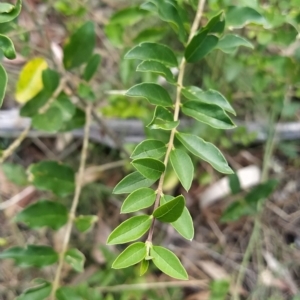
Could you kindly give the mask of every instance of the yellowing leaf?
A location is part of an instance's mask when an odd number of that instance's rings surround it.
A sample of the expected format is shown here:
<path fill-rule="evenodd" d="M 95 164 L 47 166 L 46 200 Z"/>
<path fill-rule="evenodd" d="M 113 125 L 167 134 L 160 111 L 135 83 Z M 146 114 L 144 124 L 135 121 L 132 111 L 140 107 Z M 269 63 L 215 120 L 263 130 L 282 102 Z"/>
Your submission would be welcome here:
<path fill-rule="evenodd" d="M 19 76 L 19 81 L 18 79 L 15 97 L 17 102 L 21 103 L 25 103 L 36 95 L 41 91 L 43 87 L 42 78 L 42 74 L 43 70 L 47 69 L 48 66 L 46 61 L 42 58 L 36 58 L 29 61 L 23 68 Z"/>

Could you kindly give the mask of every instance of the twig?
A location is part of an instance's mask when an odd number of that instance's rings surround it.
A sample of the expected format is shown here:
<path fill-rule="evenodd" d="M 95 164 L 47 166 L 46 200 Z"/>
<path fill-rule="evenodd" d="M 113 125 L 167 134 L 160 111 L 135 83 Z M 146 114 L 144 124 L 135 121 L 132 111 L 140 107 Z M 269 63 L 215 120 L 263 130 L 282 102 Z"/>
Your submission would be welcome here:
<path fill-rule="evenodd" d="M 89 134 L 89 130 L 91 122 L 91 115 L 92 105 L 88 104 L 86 108 L 86 121 L 84 131 L 84 137 L 82 149 L 81 153 L 79 170 L 77 179 L 76 184 L 75 192 L 67 224 L 66 225 L 66 229 L 61 251 L 60 253 L 58 267 L 57 267 L 53 284 L 50 299 L 55 300 L 55 293 L 59 286 L 62 268 L 63 267 L 64 257 L 67 250 L 71 234 L 72 227 L 73 225 L 73 221 L 75 217 L 76 211 L 78 204 L 84 178 L 84 173 L 87 155 L 88 148 Z"/>
<path fill-rule="evenodd" d="M 31 126 L 32 125 L 30 125 L 26 127 L 18 137 L 7 149 L 3 151 L 2 155 L 0 158 L 0 164 L 1 164 L 11 155 L 12 155 L 16 148 L 19 147 L 19 146 L 26 137 L 30 130 Z"/>
<path fill-rule="evenodd" d="M 183 57 L 180 64 L 179 69 L 177 83 L 177 87 L 175 104 L 174 115 L 174 121 L 177 121 L 179 116 L 181 100 L 181 92 L 183 85 L 183 79 L 185 70 L 186 62 L 185 58 Z M 188 40 L 188 44 L 190 42 L 196 33 L 198 27 L 203 13 L 205 2 L 207 0 L 200 0 L 198 4 L 196 15 L 190 33 Z M 171 130 L 168 146 L 165 157 L 164 163 L 166 169 L 169 159 L 170 153 L 174 146 L 174 140 L 175 134 L 177 130 L 177 126 Z M 159 205 L 160 199 L 163 192 L 163 187 L 165 172 L 163 172 L 161 176 L 158 184 L 157 193 L 154 206 L 154 211 Z M 152 242 L 153 233 L 155 221 L 155 218 L 153 218 L 150 230 L 148 236 L 147 241 Z"/>
<path fill-rule="evenodd" d="M 143 290 L 158 289 L 162 289 L 172 287 L 207 287 L 208 283 L 207 280 L 191 280 L 187 281 L 179 281 L 161 282 L 157 282 L 134 284 L 126 284 L 111 286 L 106 286 L 98 288 L 96 289 L 100 292 L 120 292 L 132 290 Z"/>

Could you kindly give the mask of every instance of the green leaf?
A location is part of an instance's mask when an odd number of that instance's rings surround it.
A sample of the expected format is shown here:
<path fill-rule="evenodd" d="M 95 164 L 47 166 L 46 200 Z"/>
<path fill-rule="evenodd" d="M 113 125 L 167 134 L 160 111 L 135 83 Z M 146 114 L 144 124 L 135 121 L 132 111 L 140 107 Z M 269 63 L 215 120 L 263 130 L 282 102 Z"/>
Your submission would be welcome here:
<path fill-rule="evenodd" d="M 9 22 L 16 18 L 19 14 L 21 10 L 22 5 L 22 1 L 21 0 L 17 0 L 17 2 L 15 6 L 12 5 L 8 3 L 1 3 L 0 10 L 0 23 L 4 23 Z"/>
<path fill-rule="evenodd" d="M 184 103 L 182 107 L 182 111 L 185 115 L 190 116 L 199 121 L 209 125 L 215 128 L 222 129 L 231 129 L 237 127 L 230 118 L 224 111 L 223 109 L 216 105 L 212 104 L 203 103 L 196 101 L 189 101 Z"/>
<path fill-rule="evenodd" d="M 175 1 L 167 1 L 153 0 L 149 2 L 152 3 L 156 5 L 158 15 L 159 15 L 160 19 L 166 22 L 170 23 L 171 26 L 179 36 L 180 41 L 184 43 L 185 43 L 187 35 L 185 30 L 184 23 L 184 19 L 182 14 L 181 13 L 180 8 Z"/>
<path fill-rule="evenodd" d="M 167 91 L 164 88 L 157 84 L 153 83 L 142 83 L 134 86 L 127 91 L 125 95 L 132 97 L 139 97 L 146 98 L 151 104 L 155 105 L 168 106 L 172 106 L 173 104 L 172 100 L 169 95 Z"/>
<path fill-rule="evenodd" d="M 156 195 L 153 189 L 147 188 L 140 188 L 132 193 L 125 199 L 121 208 L 121 213 L 128 213 L 141 210 L 150 206 L 154 203 L 156 196 Z"/>
<path fill-rule="evenodd" d="M 158 269 L 159 269 L 164 273 L 171 277 L 182 280 L 188 280 L 188 276 L 186 271 L 182 265 L 178 258 L 174 253 L 167 249 L 159 246 L 153 246 L 150 251 L 150 255 L 154 258 L 152 260 Z"/>
<path fill-rule="evenodd" d="M 182 236 L 186 239 L 191 241 L 193 239 L 194 235 L 194 230 L 193 221 L 191 216 L 186 206 L 184 209 L 181 215 L 176 221 L 171 223 L 171 226 Z M 161 198 L 161 204 L 164 204 L 174 199 L 174 196 L 164 195 Z"/>
<path fill-rule="evenodd" d="M 176 83 L 176 82 L 172 73 L 169 68 L 167 68 L 164 64 L 154 61 L 143 61 L 143 62 L 139 64 L 136 71 L 143 72 L 149 72 L 156 73 L 164 77 L 168 82 L 172 84 Z"/>
<path fill-rule="evenodd" d="M 151 180 L 147 178 L 146 178 L 138 172 L 133 172 L 122 179 L 115 187 L 113 191 L 114 194 L 119 194 L 130 193 L 136 190 L 137 189 L 144 187 L 148 187 L 152 185 L 156 180 Z"/>
<path fill-rule="evenodd" d="M 233 195 L 238 193 L 241 192 L 241 188 L 239 178 L 237 174 L 235 173 L 233 174 L 231 174 L 228 176 L 229 180 L 229 184 L 231 192 Z"/>
<path fill-rule="evenodd" d="M 245 199 L 247 203 L 252 204 L 254 203 L 256 205 L 258 201 L 265 199 L 270 196 L 277 186 L 278 185 L 278 181 L 276 180 L 270 180 L 261 184 L 260 184 L 254 188 L 246 195 Z"/>
<path fill-rule="evenodd" d="M 147 260 L 143 259 L 140 266 L 140 276 L 144 275 L 147 271 L 149 266 L 149 260 Z"/>
<path fill-rule="evenodd" d="M 68 70 L 78 67 L 82 64 L 88 61 L 92 55 L 95 45 L 95 40 L 96 38 L 94 28 L 94 24 L 89 21 L 80 27 L 75 33 L 71 35 L 70 39 L 64 47 L 63 50 L 64 54 L 63 61 L 65 68 Z"/>
<path fill-rule="evenodd" d="M 91 80 L 91 79 L 95 74 L 101 61 L 101 57 L 99 54 L 95 54 L 91 56 L 86 66 L 85 67 L 83 75 L 83 79 L 87 81 Z"/>
<path fill-rule="evenodd" d="M 154 115 L 152 120 L 151 121 L 147 126 L 148 127 L 151 129 L 158 129 L 167 130 L 171 130 L 175 128 L 179 125 L 179 120 L 175 121 L 173 120 L 174 118 L 172 113 L 167 109 L 161 106 L 157 106 L 155 109 Z"/>
<path fill-rule="evenodd" d="M 217 91 L 210 89 L 208 91 L 204 91 L 201 89 L 195 86 L 191 86 L 189 87 L 183 88 L 181 92 L 187 99 L 201 102 L 209 104 L 214 104 L 220 107 L 226 111 L 236 115 L 235 111 L 228 101 L 222 94 Z"/>
<path fill-rule="evenodd" d="M 30 288 L 26 290 L 19 296 L 14 300 L 43 300 L 47 298 L 50 294 L 51 293 L 52 285 L 48 282 L 42 282 L 42 283 L 36 286 Z"/>
<path fill-rule="evenodd" d="M 156 27 L 158 28 L 147 28 L 138 33 L 138 34 L 133 40 L 134 43 L 136 44 L 140 43 L 144 41 L 153 42 L 157 42 L 162 39 L 165 35 L 167 30 L 164 28 Z"/>
<path fill-rule="evenodd" d="M 65 94 L 62 94 L 52 103 L 51 108 L 58 108 L 60 111 L 61 116 L 63 121 L 65 122 L 71 120 L 74 115 L 76 111 L 76 107 L 75 106 Z"/>
<path fill-rule="evenodd" d="M 73 170 L 68 166 L 55 161 L 42 161 L 38 163 L 34 164 L 29 167 L 29 171 L 30 175 L 29 177 L 35 187 L 41 190 L 46 190 L 51 191 L 55 194 L 63 197 L 74 192 L 75 182 L 75 174 Z"/>
<path fill-rule="evenodd" d="M 240 199 L 230 204 L 225 210 L 222 214 L 221 221 L 222 222 L 230 222 L 235 221 L 239 219 L 243 216 L 248 216 L 255 215 L 257 211 L 255 206 L 248 205 L 250 204 L 245 201 L 245 199 Z"/>
<path fill-rule="evenodd" d="M 146 257 L 147 251 L 145 243 L 139 242 L 137 242 L 129 246 L 117 257 L 112 266 L 112 268 L 117 269 L 126 268 L 128 267 L 136 264 L 143 260 Z"/>
<path fill-rule="evenodd" d="M 60 77 L 59 73 L 54 70 L 48 68 L 42 71 L 42 80 L 44 89 L 50 94 L 48 95 L 50 95 L 55 92 L 55 91 L 58 87 L 60 82 Z"/>
<path fill-rule="evenodd" d="M 138 144 L 131 155 L 132 160 L 133 159 L 142 158 L 148 157 L 157 158 L 157 159 L 163 156 L 166 152 L 166 145 L 161 141 L 152 139 L 148 139 Z"/>
<path fill-rule="evenodd" d="M 154 211 L 153 216 L 157 219 L 162 222 L 166 222 L 168 223 L 175 222 L 181 215 L 185 206 L 185 201 L 184 197 L 181 195 L 176 197 L 170 201 L 164 204 L 159 207 Z"/>
<path fill-rule="evenodd" d="M 124 27 L 119 24 L 111 24 L 109 23 L 105 25 L 104 30 L 105 34 L 112 45 L 115 47 L 123 48 L 124 46 L 123 38 L 124 34 Z"/>
<path fill-rule="evenodd" d="M 65 258 L 64 258 L 67 263 L 72 266 L 75 271 L 79 272 L 83 272 L 84 269 L 85 257 L 78 249 L 69 249 L 65 254 Z"/>
<path fill-rule="evenodd" d="M 145 177 L 151 180 L 157 180 L 165 170 L 165 164 L 160 161 L 156 159 L 152 158 L 140 158 L 132 161 L 131 164 Z"/>
<path fill-rule="evenodd" d="M 77 107 L 75 108 L 75 112 L 72 118 L 68 121 L 64 122 L 63 127 L 59 130 L 62 131 L 70 131 L 78 128 L 82 128 L 84 126 L 85 122 L 85 112 L 81 109 Z"/>
<path fill-rule="evenodd" d="M 192 183 L 194 172 L 194 166 L 191 159 L 188 154 L 184 151 L 179 149 L 175 149 L 171 151 L 170 156 L 170 160 L 174 170 L 176 174 L 182 185 L 185 189 L 187 192 L 190 188 Z"/>
<path fill-rule="evenodd" d="M 40 200 L 37 202 L 32 204 L 21 211 L 17 215 L 14 219 L 14 221 L 19 222 L 23 222 L 31 228 L 39 228 L 44 226 L 48 226 L 54 230 L 57 230 L 63 226 L 67 222 L 68 218 L 68 211 L 66 207 L 62 204 L 57 202 L 46 200 Z"/>
<path fill-rule="evenodd" d="M 39 114 L 35 115 L 32 119 L 32 125 L 35 129 L 47 132 L 53 133 L 57 132 L 62 126 L 63 124 L 63 117 L 60 109 L 56 107 L 50 107 L 46 112 Z"/>
<path fill-rule="evenodd" d="M 201 31 L 206 30 L 209 32 L 207 33 L 213 33 L 222 34 L 225 28 L 225 23 L 224 12 L 222 11 L 215 16 L 211 18 L 207 24 Z"/>
<path fill-rule="evenodd" d="M 152 221 L 153 216 L 145 215 L 141 215 L 139 216 L 135 216 L 130 218 L 122 223 L 116 228 L 113 231 L 109 236 L 107 242 L 107 244 L 111 245 L 116 244 L 121 244 L 130 242 L 136 240 L 145 234 L 150 228 Z"/>
<path fill-rule="evenodd" d="M 238 47 L 242 46 L 254 49 L 254 46 L 249 41 L 244 38 L 243 38 L 238 35 L 231 34 L 227 34 L 221 39 L 219 41 L 216 47 L 216 49 L 219 49 L 225 53 L 233 53 Z"/>
<path fill-rule="evenodd" d="M 194 36 L 186 48 L 184 55 L 187 61 L 188 62 L 192 63 L 193 62 L 198 62 L 214 49 L 217 45 L 219 40 L 216 36 L 212 35 L 208 35 L 208 30 L 206 29 L 207 30 L 200 31 L 200 33 Z"/>
<path fill-rule="evenodd" d="M 1 64 L 0 65 L 0 108 L 1 108 L 5 94 L 5 92 L 7 84 L 7 74 L 5 70 Z"/>
<path fill-rule="evenodd" d="M 78 87 L 77 92 L 79 96 L 80 97 L 87 101 L 94 102 L 95 102 L 96 98 L 96 96 L 90 84 L 81 82 Z"/>
<path fill-rule="evenodd" d="M 0 259 L 13 259 L 18 266 L 25 267 L 42 267 L 54 264 L 58 261 L 58 254 L 51 247 L 45 246 L 29 245 L 25 248 L 17 247 L 13 247 L 6 250 L 0 253 Z"/>
<path fill-rule="evenodd" d="M 219 149 L 212 144 L 207 142 L 195 135 L 189 134 L 180 133 L 176 133 L 176 136 L 183 145 L 188 150 L 195 155 L 206 161 L 210 164 L 217 170 L 222 173 L 229 174 L 233 173 L 232 169 L 228 165 L 226 160 L 222 154 Z"/>
<path fill-rule="evenodd" d="M 25 168 L 21 165 L 14 164 L 10 163 L 5 163 L 3 164 L 2 165 L 2 169 L 5 175 L 9 180 L 17 185 L 22 186 L 24 186 L 28 184 L 27 176 L 26 173 Z"/>
<path fill-rule="evenodd" d="M 0 48 L 3 52 L 4 56 L 9 59 L 14 59 L 16 58 L 16 54 L 14 46 L 12 42 L 7 36 L 0 34 Z M 0 17 L 1 19 L 1 14 Z"/>
<path fill-rule="evenodd" d="M 125 26 L 129 26 L 134 24 L 141 20 L 149 13 L 143 10 L 142 10 L 137 6 L 130 6 L 132 7 L 127 7 L 124 9 L 120 10 L 113 14 L 109 21 L 110 24 L 119 24 Z"/>
<path fill-rule="evenodd" d="M 145 42 L 144 42 L 128 51 L 124 58 L 127 59 L 135 59 L 152 61 L 156 61 L 168 66 L 175 67 L 179 66 L 178 65 L 177 59 L 175 55 L 171 49 L 164 45 L 155 43 Z"/>
<path fill-rule="evenodd" d="M 68 287 L 64 286 L 66 287 L 60 287 L 56 292 L 56 296 L 57 300 L 85 300 L 86 298 L 81 297 L 76 290 L 73 289 L 75 288 Z"/>
<path fill-rule="evenodd" d="M 93 227 L 94 223 L 98 221 L 98 217 L 95 215 L 81 215 L 77 217 L 76 217 L 74 221 L 75 227 L 81 232 L 85 232 L 89 230 Z"/>
<path fill-rule="evenodd" d="M 227 26 L 233 28 L 241 28 L 247 25 L 248 24 L 253 23 L 261 25 L 267 25 L 267 21 L 266 20 L 262 15 L 252 8 L 248 7 L 247 7 L 230 6 L 227 13 L 226 14 L 226 18 Z"/>
<path fill-rule="evenodd" d="M 227 294 L 229 291 L 230 286 L 230 282 L 227 281 L 229 280 L 224 280 L 224 279 L 222 280 L 215 280 L 210 283 L 210 290 L 211 292 L 209 300 L 222 300 L 226 299 Z"/>

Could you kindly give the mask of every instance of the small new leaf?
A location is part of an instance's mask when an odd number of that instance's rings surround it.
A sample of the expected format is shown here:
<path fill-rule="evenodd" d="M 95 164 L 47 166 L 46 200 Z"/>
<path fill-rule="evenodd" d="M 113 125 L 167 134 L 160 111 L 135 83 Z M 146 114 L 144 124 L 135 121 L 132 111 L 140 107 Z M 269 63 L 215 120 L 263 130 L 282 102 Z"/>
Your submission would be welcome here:
<path fill-rule="evenodd" d="M 223 109 L 216 105 L 212 104 L 203 103 L 196 101 L 189 101 L 183 104 L 182 111 L 184 114 L 192 117 L 199 121 L 209 125 L 215 128 L 222 129 L 231 129 L 237 127 L 230 118 L 224 111 Z"/>
<path fill-rule="evenodd" d="M 184 197 L 182 195 L 178 196 L 172 200 L 164 204 L 159 207 L 154 211 L 153 216 L 157 219 L 162 222 L 166 222 L 168 223 L 175 222 L 181 215 L 185 206 L 185 201 Z"/>
<path fill-rule="evenodd" d="M 133 172 L 122 179 L 116 186 L 113 191 L 114 194 L 119 194 L 130 193 L 136 190 L 137 189 L 144 187 L 148 187 L 152 185 L 156 180 L 152 180 L 144 177 L 143 175 L 138 172 Z"/>
<path fill-rule="evenodd" d="M 155 110 L 153 118 L 149 124 L 146 126 L 150 128 L 150 129 L 154 129 L 171 130 L 179 125 L 179 120 L 175 121 L 173 119 L 173 114 L 167 109 L 161 106 L 157 106 Z"/>
<path fill-rule="evenodd" d="M 140 159 L 136 159 L 131 162 L 132 164 L 137 170 L 139 172 L 145 177 L 151 180 L 157 180 L 165 170 L 165 164 L 160 161 L 156 159 L 152 158 L 138 158 Z"/>
<path fill-rule="evenodd" d="M 81 232 L 85 232 L 91 229 L 95 223 L 96 222 L 98 221 L 98 217 L 95 215 L 81 215 L 77 217 L 76 218 L 74 221 L 75 227 Z"/>
<path fill-rule="evenodd" d="M 66 207 L 62 204 L 57 202 L 46 200 L 39 200 L 39 201 L 27 207 L 20 212 L 14 219 L 14 221 L 19 222 L 23 222 L 31 228 L 38 228 L 46 226 L 54 230 L 57 230 L 63 226 L 67 222 L 68 218 L 68 211 Z"/>
<path fill-rule="evenodd" d="M 172 73 L 169 68 L 168 68 L 163 64 L 158 62 L 152 61 L 144 61 L 140 64 L 139 64 L 136 71 L 143 72 L 149 72 L 156 73 L 164 77 L 168 82 L 172 84 L 176 83 L 176 82 Z"/>
<path fill-rule="evenodd" d="M 151 225 L 152 221 L 152 216 L 146 215 L 142 215 L 140 216 L 134 216 L 127 220 L 122 223 L 116 228 L 113 231 L 109 236 L 107 242 L 107 244 L 111 245 L 116 244 L 121 244 L 136 240 L 146 233 L 149 229 Z"/>
<path fill-rule="evenodd" d="M 154 203 L 156 196 L 156 195 L 153 189 L 147 188 L 142 188 L 137 190 L 132 193 L 125 199 L 121 208 L 121 213 L 128 213 L 141 210 L 150 206 Z"/>
<path fill-rule="evenodd" d="M 167 91 L 164 88 L 157 84 L 153 83 L 142 83 L 136 85 L 129 89 L 126 93 L 127 96 L 132 97 L 141 97 L 147 99 L 150 103 L 154 105 L 167 106 L 172 106 L 173 104 L 172 100 L 169 95 Z"/>
<path fill-rule="evenodd" d="M 163 156 L 166 152 L 166 145 L 161 141 L 152 139 L 148 139 L 138 144 L 131 155 L 132 160 L 133 159 L 150 157 L 153 158 L 157 158 L 157 159 Z"/>
<path fill-rule="evenodd" d="M 210 164 L 217 170 L 222 173 L 229 174 L 233 173 L 232 169 L 229 167 L 227 162 L 225 158 L 217 147 L 210 143 L 206 142 L 202 139 L 195 135 L 189 134 L 180 133 L 176 133 L 176 136 L 183 145 L 188 150 L 195 155 L 206 161 Z"/>
<path fill-rule="evenodd" d="M 155 265 L 159 269 L 164 273 L 171 277 L 182 280 L 188 280 L 188 276 L 186 271 L 176 255 L 174 253 L 167 249 L 159 246 L 153 246 L 150 251 L 150 255 L 154 258 L 152 260 Z"/>
<path fill-rule="evenodd" d="M 145 243 L 139 242 L 137 242 L 127 247 L 116 259 L 113 263 L 112 268 L 117 269 L 126 268 L 128 267 L 136 264 L 143 260 L 146 257 L 147 251 Z"/>
<path fill-rule="evenodd" d="M 175 55 L 171 49 L 164 45 L 163 45 L 156 43 L 145 42 L 133 48 L 125 55 L 125 59 L 135 59 L 151 61 L 156 61 L 171 67 L 177 67 L 178 65 L 177 59 Z"/>
<path fill-rule="evenodd" d="M 176 174 L 182 185 L 185 189 L 187 192 L 190 188 L 192 183 L 194 172 L 194 167 L 191 159 L 188 154 L 184 151 L 179 149 L 175 149 L 171 151 L 170 156 L 170 160 L 174 170 Z"/>
<path fill-rule="evenodd" d="M 4 56 L 9 59 L 12 59 L 16 58 L 16 55 L 14 46 L 12 42 L 7 36 L 0 34 L 0 48 L 3 52 Z"/>
<path fill-rule="evenodd" d="M 85 257 L 78 249 L 69 249 L 65 254 L 65 261 L 72 266 L 75 271 L 79 272 L 83 272 L 84 269 Z"/>
<path fill-rule="evenodd" d="M 140 276 L 144 275 L 147 271 L 149 266 L 149 260 L 143 259 L 140 266 Z"/>

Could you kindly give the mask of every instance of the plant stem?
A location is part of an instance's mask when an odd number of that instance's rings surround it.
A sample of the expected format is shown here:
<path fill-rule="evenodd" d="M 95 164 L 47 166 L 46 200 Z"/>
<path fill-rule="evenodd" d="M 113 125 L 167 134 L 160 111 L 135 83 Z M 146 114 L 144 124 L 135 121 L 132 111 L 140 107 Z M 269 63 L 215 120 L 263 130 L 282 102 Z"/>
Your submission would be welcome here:
<path fill-rule="evenodd" d="M 174 121 L 177 121 L 179 116 L 181 101 L 181 92 L 183 85 L 183 80 L 185 71 L 186 61 L 184 57 L 183 57 L 179 66 L 179 71 L 177 81 L 177 87 L 175 104 L 174 113 Z M 188 39 L 188 43 L 190 42 L 196 33 L 196 32 L 201 20 L 206 0 L 199 0 L 196 15 L 191 28 L 190 34 Z M 157 209 L 159 205 L 160 199 L 163 193 L 163 187 L 165 172 L 163 172 L 160 178 L 156 192 L 157 193 L 156 197 L 153 212 Z M 176 126 L 175 128 L 171 130 L 168 146 L 165 157 L 164 163 L 166 169 L 169 159 L 170 153 L 174 146 L 174 140 L 175 134 L 177 130 Z M 153 218 L 152 221 L 148 236 L 147 241 L 152 242 L 154 227 L 155 222 L 155 218 Z"/>
<path fill-rule="evenodd" d="M 75 217 L 81 191 L 83 183 L 84 177 L 84 173 L 87 155 L 89 137 L 89 133 L 91 121 L 91 117 L 92 105 L 88 104 L 86 108 L 86 121 L 84 129 L 84 138 L 83 143 L 80 160 L 80 164 L 79 168 L 74 197 L 72 203 L 71 209 L 69 215 L 68 221 L 66 225 L 66 229 L 61 251 L 59 257 L 58 267 L 57 267 L 53 284 L 50 299 L 55 300 L 55 293 L 59 286 L 62 268 L 63 267 L 64 257 L 67 250 L 71 234 L 72 227 L 73 225 L 73 221 Z"/>

